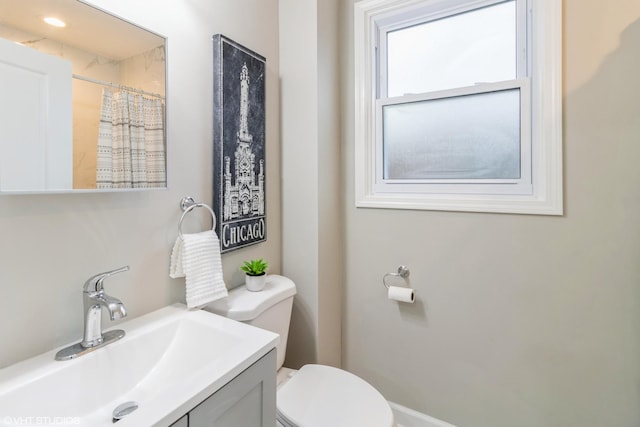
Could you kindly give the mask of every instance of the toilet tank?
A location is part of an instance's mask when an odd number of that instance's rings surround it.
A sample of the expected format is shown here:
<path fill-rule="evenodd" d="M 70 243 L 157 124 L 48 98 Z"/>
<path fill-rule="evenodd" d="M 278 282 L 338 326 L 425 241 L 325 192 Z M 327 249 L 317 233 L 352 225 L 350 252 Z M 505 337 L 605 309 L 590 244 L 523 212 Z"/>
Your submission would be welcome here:
<path fill-rule="evenodd" d="M 240 286 L 229 291 L 228 297 L 206 305 L 205 310 L 264 329 L 280 334 L 280 340 L 277 346 L 277 368 L 281 369 L 285 356 L 293 299 L 296 292 L 295 284 L 288 278 L 278 275 L 268 275 L 264 289 L 258 292 L 248 291 L 245 286 Z"/>

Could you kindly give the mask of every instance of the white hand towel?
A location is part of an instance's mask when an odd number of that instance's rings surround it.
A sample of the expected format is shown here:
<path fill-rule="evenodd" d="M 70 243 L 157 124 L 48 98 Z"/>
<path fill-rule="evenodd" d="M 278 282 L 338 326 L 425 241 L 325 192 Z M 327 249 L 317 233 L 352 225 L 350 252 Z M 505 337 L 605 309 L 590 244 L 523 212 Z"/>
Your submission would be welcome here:
<path fill-rule="evenodd" d="M 186 285 L 186 303 L 189 308 L 199 307 L 228 295 L 223 276 L 219 241 L 216 233 L 212 230 L 203 232 L 192 234 L 183 234 L 183 239 L 177 238 L 172 251 L 169 277 L 174 278 L 185 277 Z"/>

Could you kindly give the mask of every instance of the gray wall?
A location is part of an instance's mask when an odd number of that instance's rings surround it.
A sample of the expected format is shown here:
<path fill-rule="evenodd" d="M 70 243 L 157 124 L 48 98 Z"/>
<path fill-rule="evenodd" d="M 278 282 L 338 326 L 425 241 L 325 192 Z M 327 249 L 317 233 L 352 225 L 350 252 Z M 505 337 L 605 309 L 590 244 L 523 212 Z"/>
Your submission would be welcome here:
<path fill-rule="evenodd" d="M 283 251 L 283 273 L 296 282 L 298 293 L 294 302 L 286 366 L 297 368 L 306 363 L 319 363 L 341 366 L 341 314 L 343 273 L 341 204 L 342 200 L 340 157 L 340 79 L 338 61 L 338 0 L 280 0 L 280 56 L 282 119 Z"/>
<path fill-rule="evenodd" d="M 345 249 L 346 280 L 343 331 L 343 366 L 372 382 L 388 399 L 463 427 L 637 427 L 640 423 L 640 210 L 640 81 L 637 76 L 640 68 L 640 4 L 636 1 L 609 2 L 574 0 L 564 1 L 564 167 L 565 215 L 561 217 L 518 215 L 363 209 L 354 208 L 353 143 L 353 0 L 341 1 L 343 100 L 343 135 L 346 238 Z M 409 266 L 417 297 L 415 305 L 401 305 L 387 300 L 380 280 L 384 273 L 394 271 L 400 263 Z"/>
<path fill-rule="evenodd" d="M 181 212 L 178 205 L 181 198 L 187 195 L 212 204 L 212 34 L 221 33 L 267 57 L 266 93 L 267 97 L 267 192 L 268 242 L 223 255 L 223 264 L 226 283 L 231 286 L 243 280 L 237 269 L 245 258 L 263 257 L 270 262 L 272 274 L 281 272 L 281 247 L 278 16 L 278 0 L 191 0 L 151 2 L 144 0 L 93 0 L 94 4 L 168 37 L 168 95 L 167 99 L 169 190 L 112 194 L 91 194 L 0 196 L 0 344 L 0 367 L 82 338 L 82 285 L 90 275 L 128 264 L 132 270 L 106 280 L 106 291 L 124 301 L 131 319 L 184 298 L 184 280 L 168 278 L 169 257 Z M 209 224 L 207 214 L 196 213 L 184 231 L 195 231 Z M 113 326 L 111 322 L 105 320 L 105 327 Z"/>

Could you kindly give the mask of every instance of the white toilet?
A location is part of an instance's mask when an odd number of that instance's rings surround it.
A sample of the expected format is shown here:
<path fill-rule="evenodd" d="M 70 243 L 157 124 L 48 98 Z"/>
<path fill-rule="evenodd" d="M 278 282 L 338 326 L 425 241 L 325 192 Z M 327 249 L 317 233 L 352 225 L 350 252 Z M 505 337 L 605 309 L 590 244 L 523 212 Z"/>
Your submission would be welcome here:
<path fill-rule="evenodd" d="M 309 364 L 296 371 L 282 368 L 285 356 L 293 299 L 296 292 L 295 284 L 288 278 L 277 275 L 270 275 L 262 292 L 250 292 L 243 286 L 230 290 L 228 298 L 209 304 L 205 310 L 275 332 L 280 335 L 280 342 L 277 348 L 278 387 L 277 396 L 277 416 L 278 426 L 291 427 L 394 427 L 395 423 L 391 409 L 384 397 L 374 388 L 362 379 L 346 371 L 329 366 Z"/>

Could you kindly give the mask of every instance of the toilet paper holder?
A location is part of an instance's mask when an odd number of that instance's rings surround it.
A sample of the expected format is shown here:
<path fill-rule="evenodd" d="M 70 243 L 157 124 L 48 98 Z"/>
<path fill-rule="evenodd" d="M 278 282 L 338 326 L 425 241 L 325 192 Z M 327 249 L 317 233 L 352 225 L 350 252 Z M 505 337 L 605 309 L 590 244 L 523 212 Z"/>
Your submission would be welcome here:
<path fill-rule="evenodd" d="M 395 277 L 400 277 L 405 280 L 405 282 L 408 286 L 408 283 L 406 283 L 406 279 L 410 276 L 410 271 L 406 266 L 402 265 L 400 266 L 399 266 L 396 273 L 386 273 L 383 277 L 383 284 L 385 288 L 389 289 L 390 285 L 387 283 L 388 279 Z"/>

